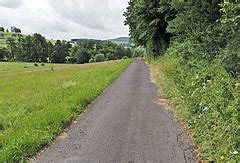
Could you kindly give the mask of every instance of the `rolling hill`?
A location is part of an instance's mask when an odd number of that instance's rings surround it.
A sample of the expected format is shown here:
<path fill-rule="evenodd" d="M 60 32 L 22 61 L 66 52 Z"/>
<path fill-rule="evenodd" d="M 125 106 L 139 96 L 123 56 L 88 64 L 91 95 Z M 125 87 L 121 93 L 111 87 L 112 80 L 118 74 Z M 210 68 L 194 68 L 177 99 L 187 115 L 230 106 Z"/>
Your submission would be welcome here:
<path fill-rule="evenodd" d="M 102 40 L 94 39 L 80 38 L 71 39 L 72 43 L 73 42 L 79 43 L 85 40 L 92 40 L 96 42 L 106 41 L 110 41 L 116 43 L 120 44 L 118 43 L 126 44 L 131 44 L 130 38 L 128 37 L 117 37 L 119 38 L 110 39 Z"/>
<path fill-rule="evenodd" d="M 131 41 L 129 37 L 117 37 L 119 38 L 109 39 L 107 40 L 110 41 L 118 43 L 131 43 Z"/>

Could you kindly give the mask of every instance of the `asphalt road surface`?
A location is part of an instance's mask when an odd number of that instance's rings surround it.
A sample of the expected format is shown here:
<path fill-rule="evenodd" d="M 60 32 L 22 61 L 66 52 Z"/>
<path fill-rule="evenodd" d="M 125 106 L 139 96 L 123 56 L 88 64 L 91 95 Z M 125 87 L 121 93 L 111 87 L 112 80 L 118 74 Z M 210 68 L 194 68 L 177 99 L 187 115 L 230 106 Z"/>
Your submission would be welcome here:
<path fill-rule="evenodd" d="M 113 84 L 88 107 L 86 112 L 73 124 L 70 126 L 69 131 L 54 143 L 38 156 L 35 162 L 47 163 L 54 162 L 58 163 L 67 162 L 71 163 L 100 162 L 104 163 L 109 162 L 138 163 L 138 162 L 149 163 L 153 162 L 172 163 L 176 163 L 195 162 L 194 157 L 193 146 L 188 139 L 178 123 L 174 119 L 172 114 L 162 107 L 152 102 L 159 98 L 157 91 L 157 86 L 150 81 L 150 75 L 148 67 L 143 61 L 138 60 L 131 64 L 128 68 Z"/>

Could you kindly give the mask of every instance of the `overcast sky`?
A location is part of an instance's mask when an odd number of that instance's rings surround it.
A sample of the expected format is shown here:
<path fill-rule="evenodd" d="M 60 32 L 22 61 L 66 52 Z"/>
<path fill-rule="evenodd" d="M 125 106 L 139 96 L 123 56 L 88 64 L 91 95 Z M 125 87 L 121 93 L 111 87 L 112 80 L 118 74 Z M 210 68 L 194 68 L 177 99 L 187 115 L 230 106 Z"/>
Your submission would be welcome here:
<path fill-rule="evenodd" d="M 128 36 L 128 27 L 123 25 L 124 18 L 122 15 L 125 10 L 127 6 L 128 0 L 0 0 L 0 26 L 7 28 L 14 26 L 18 27 L 26 34 L 39 33 L 49 38 L 60 39 L 83 38 L 105 39 L 118 37 L 121 36 Z"/>

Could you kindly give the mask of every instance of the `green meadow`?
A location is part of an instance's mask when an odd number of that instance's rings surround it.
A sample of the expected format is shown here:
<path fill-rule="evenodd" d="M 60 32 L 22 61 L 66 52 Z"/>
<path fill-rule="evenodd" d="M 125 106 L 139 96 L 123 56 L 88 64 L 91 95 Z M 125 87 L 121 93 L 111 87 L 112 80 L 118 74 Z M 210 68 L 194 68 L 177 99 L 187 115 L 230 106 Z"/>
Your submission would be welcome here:
<path fill-rule="evenodd" d="M 0 162 L 7 160 L 15 160 L 26 159 L 36 154 L 37 151 L 49 143 L 69 124 L 85 109 L 88 104 L 92 101 L 124 71 L 133 60 L 122 60 L 120 61 L 114 61 L 82 65 L 64 65 L 48 64 L 36 66 L 32 63 L 0 63 Z"/>

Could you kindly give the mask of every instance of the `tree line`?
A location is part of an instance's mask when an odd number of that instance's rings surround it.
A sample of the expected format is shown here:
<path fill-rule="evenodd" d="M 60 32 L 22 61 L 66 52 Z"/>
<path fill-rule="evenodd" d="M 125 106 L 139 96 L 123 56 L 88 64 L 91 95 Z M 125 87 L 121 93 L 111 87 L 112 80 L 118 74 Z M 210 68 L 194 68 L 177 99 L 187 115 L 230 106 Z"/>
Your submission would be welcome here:
<path fill-rule="evenodd" d="M 21 33 L 21 29 L 16 27 L 12 26 L 10 29 L 11 32 L 16 33 Z M 9 30 L 4 28 L 5 27 L 0 27 L 0 31 L 3 32 L 9 32 Z"/>
<path fill-rule="evenodd" d="M 71 59 L 76 60 L 74 61 L 81 64 L 83 63 L 94 62 L 98 62 L 103 61 L 120 59 L 125 58 L 129 58 L 133 57 L 133 53 L 131 49 L 117 44 L 109 41 L 100 41 L 88 40 L 84 40 L 79 43 L 71 49 Z"/>
<path fill-rule="evenodd" d="M 190 40 L 192 44 L 198 44 L 203 52 L 191 57 L 202 58 L 210 62 L 220 57 L 222 63 L 228 72 L 233 74 L 239 73 L 239 36 L 239 5 L 238 0 L 232 0 L 228 1 L 218 0 L 205 1 L 197 0 L 189 0 L 185 1 L 177 0 L 158 0 L 154 1 L 140 0 L 130 0 L 127 10 L 124 14 L 126 18 L 125 24 L 130 26 L 130 35 L 135 44 L 146 47 L 148 56 L 146 56 L 155 58 L 164 54 L 165 50 L 169 47 L 170 43 L 183 43 Z M 185 54 L 186 59 L 191 58 L 190 54 Z"/>
<path fill-rule="evenodd" d="M 23 35 L 19 35 L 15 38 L 9 38 L 6 40 L 7 46 L 8 47 L 0 50 L 0 54 L 1 60 L 8 61 L 15 61 L 34 62 L 44 62 L 61 63 L 65 63 L 66 61 L 66 57 L 69 55 L 70 49 L 73 46 L 69 43 L 70 42 L 57 40 L 55 44 L 51 43 L 51 42 L 46 40 L 46 38 L 41 35 L 36 33 L 36 34 L 24 36 Z"/>
<path fill-rule="evenodd" d="M 25 35 L 19 35 L 14 38 L 9 38 L 6 40 L 7 48 L 0 48 L 0 61 L 13 61 L 36 62 L 40 62 L 63 63 L 78 63 L 80 64 L 92 62 L 98 62 L 126 58 L 137 57 L 142 55 L 142 50 L 137 49 L 133 50 L 132 48 L 125 47 L 109 41 L 104 41 L 84 40 L 76 44 L 68 41 L 64 41 L 58 40 L 54 42 L 52 41 L 48 41 L 45 37 L 40 34 L 36 33 L 32 35 L 23 36 Z"/>

